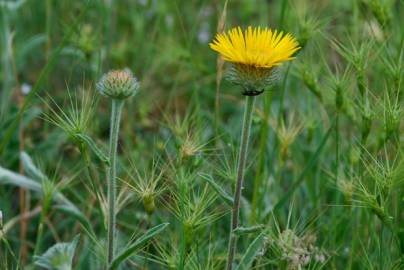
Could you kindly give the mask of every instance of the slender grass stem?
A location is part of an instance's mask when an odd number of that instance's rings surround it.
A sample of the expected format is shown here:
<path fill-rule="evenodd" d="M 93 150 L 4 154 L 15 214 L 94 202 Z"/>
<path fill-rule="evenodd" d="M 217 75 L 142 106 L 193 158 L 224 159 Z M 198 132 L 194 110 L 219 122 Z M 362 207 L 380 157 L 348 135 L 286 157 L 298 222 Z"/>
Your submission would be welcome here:
<path fill-rule="evenodd" d="M 34 255 L 38 255 L 40 250 L 42 241 L 43 233 L 43 228 L 45 220 L 45 216 L 44 211 L 42 211 L 40 219 L 40 222 L 37 231 L 37 236 L 34 251 Z"/>
<path fill-rule="evenodd" d="M 243 120 L 241 137 L 240 148 L 237 171 L 237 176 L 236 189 L 234 195 L 234 200 L 232 212 L 231 227 L 229 238 L 228 252 L 227 265 L 226 270 L 232 270 L 232 267 L 236 249 L 237 236 L 232 232 L 238 227 L 239 219 L 239 215 L 241 196 L 242 189 L 243 185 L 244 173 L 245 168 L 249 137 L 250 133 L 252 118 L 255 100 L 255 96 L 246 96 L 244 116 Z"/>
<path fill-rule="evenodd" d="M 114 257 L 114 251 L 116 224 L 116 204 L 115 200 L 116 196 L 116 168 L 117 148 L 119 132 L 120 120 L 124 101 L 116 99 L 112 99 L 112 107 L 110 125 L 109 157 L 110 161 L 110 166 L 108 170 L 108 237 L 107 241 L 108 257 L 107 256 L 108 264 L 108 268 Z"/>
<path fill-rule="evenodd" d="M 335 169 L 335 173 L 334 171 L 335 177 L 335 189 L 338 190 L 339 174 L 339 164 L 340 160 L 339 155 L 339 145 L 340 141 L 339 124 L 339 111 L 337 111 L 335 118 Z M 337 211 L 337 207 L 334 207 L 333 222 L 334 225 L 338 224 L 337 219 L 338 214 Z M 340 200 L 340 194 L 339 192 L 335 192 L 335 205 L 338 205 Z M 338 236 L 337 228 L 335 228 L 334 240 L 334 244 L 336 244 Z"/>
<path fill-rule="evenodd" d="M 383 222 L 381 222 L 381 226 L 379 234 L 379 265 L 380 269 L 383 269 L 384 262 L 383 255 L 384 257 L 383 248 L 383 236 L 384 226 Z"/>
<path fill-rule="evenodd" d="M 257 207 L 260 197 L 260 189 L 262 186 L 262 178 L 263 180 L 262 170 L 264 166 L 267 141 L 268 130 L 269 130 L 268 120 L 270 112 L 272 99 L 272 91 L 268 91 L 266 95 L 266 101 L 264 107 L 264 120 L 261 128 L 260 135 L 259 150 L 258 161 L 258 165 L 256 175 L 254 181 L 253 195 L 252 202 L 250 222 L 253 224 L 256 222 L 257 217 L 260 218 L 261 207 Z"/>
<path fill-rule="evenodd" d="M 187 242 L 185 230 L 185 199 L 186 193 L 188 192 L 186 184 L 183 182 L 183 178 L 181 176 L 181 181 L 179 184 L 179 207 L 181 218 L 179 226 L 180 240 L 179 259 L 178 266 L 178 270 L 183 270 L 184 268 L 187 245 Z M 181 168 L 181 175 L 183 174 L 183 170 Z"/>
<path fill-rule="evenodd" d="M 40 219 L 37 231 L 37 236 L 34 251 L 34 255 L 38 255 L 41 250 L 42 243 L 43 237 L 44 227 L 49 208 L 50 208 L 50 205 L 51 199 L 48 194 L 44 192 L 43 203 L 42 211 L 41 212 Z"/>
<path fill-rule="evenodd" d="M 1 224 L 0 226 L 0 242 L 1 240 L 4 244 L 6 248 L 11 255 L 17 266 L 18 267 L 15 269 L 20 269 L 20 261 L 16 256 L 11 247 L 8 241 L 5 236 L 5 233 L 1 227 Z"/>

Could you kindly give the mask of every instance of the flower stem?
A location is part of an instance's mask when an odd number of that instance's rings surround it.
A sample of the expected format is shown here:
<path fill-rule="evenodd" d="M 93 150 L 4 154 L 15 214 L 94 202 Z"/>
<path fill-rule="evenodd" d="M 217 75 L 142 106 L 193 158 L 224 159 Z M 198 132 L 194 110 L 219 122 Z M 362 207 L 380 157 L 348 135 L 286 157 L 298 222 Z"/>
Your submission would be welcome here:
<path fill-rule="evenodd" d="M 110 131 L 109 152 L 110 166 L 108 170 L 108 247 L 107 245 L 108 253 L 108 268 L 114 257 L 115 234 L 116 218 L 116 204 L 115 200 L 116 196 L 116 165 L 117 149 L 119 130 L 120 120 L 124 101 L 116 99 L 112 99 L 112 108 L 110 124 Z"/>
<path fill-rule="evenodd" d="M 229 235 L 228 255 L 227 262 L 226 270 L 232 270 L 232 266 L 235 254 L 236 248 L 237 236 L 232 232 L 238 227 L 239 219 L 239 212 L 240 206 L 241 194 L 243 183 L 247 151 L 252 119 L 253 110 L 255 101 L 255 96 L 246 96 L 246 100 L 245 107 L 242 130 L 241 137 L 240 148 L 237 171 L 237 175 L 236 190 L 235 190 L 233 207 L 232 211 L 231 228 Z"/>

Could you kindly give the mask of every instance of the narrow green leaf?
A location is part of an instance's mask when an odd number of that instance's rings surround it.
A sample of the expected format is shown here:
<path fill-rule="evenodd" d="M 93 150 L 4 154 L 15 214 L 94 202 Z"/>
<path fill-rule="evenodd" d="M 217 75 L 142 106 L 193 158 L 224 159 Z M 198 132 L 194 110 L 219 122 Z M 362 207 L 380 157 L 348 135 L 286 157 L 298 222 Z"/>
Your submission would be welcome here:
<path fill-rule="evenodd" d="M 16 186 L 20 187 L 37 192 L 41 193 L 42 192 L 42 188 L 40 183 L 22 175 L 20 175 L 4 168 L 0 167 L 0 184 L 7 184 Z"/>
<path fill-rule="evenodd" d="M 47 43 L 47 37 L 46 35 L 42 33 L 43 34 L 39 34 L 32 37 L 22 44 L 20 46 L 16 52 L 16 64 L 19 70 L 25 65 L 29 58 L 28 56 L 34 52 L 36 50 L 40 49 L 40 46 L 44 46 L 42 45 Z"/>
<path fill-rule="evenodd" d="M 117 269 L 119 265 L 130 257 L 144 244 L 149 240 L 164 230 L 169 224 L 170 223 L 162 223 L 148 230 L 143 236 L 138 239 L 132 244 L 127 247 L 121 252 L 120 252 L 112 262 L 111 265 L 111 269 Z"/>
<path fill-rule="evenodd" d="M 332 131 L 334 127 L 334 123 L 328 130 L 321 141 L 315 152 L 310 158 L 307 164 L 297 179 L 291 186 L 287 192 L 285 194 L 276 204 L 273 209 L 273 211 L 277 210 L 278 209 L 286 203 L 289 198 L 294 192 L 302 183 L 305 178 L 306 175 L 316 162 L 322 150 L 331 134 Z M 333 123 L 335 122 L 334 120 Z"/>
<path fill-rule="evenodd" d="M 33 191 L 38 192 L 40 195 L 43 192 L 41 184 L 34 180 L 22 175 L 13 172 L 4 168 L 0 167 L 0 185 L 5 184 L 12 185 L 24 188 Z M 57 202 L 73 208 L 80 212 L 80 210 L 60 192 L 56 191 L 53 195 L 53 199 Z"/>
<path fill-rule="evenodd" d="M 95 233 L 92 228 L 91 224 L 88 220 L 86 216 L 70 201 L 60 192 L 56 192 L 53 196 L 54 201 L 60 204 L 58 204 L 53 206 L 54 209 L 59 210 L 72 216 L 76 218 L 84 228 L 89 236 L 95 238 Z M 40 183 L 25 176 L 21 175 L 0 167 L 0 184 L 7 184 L 12 185 L 23 188 L 42 194 L 43 191 Z M 29 158 L 27 154 L 26 157 Z M 28 159 L 24 160 L 27 161 Z"/>
<path fill-rule="evenodd" d="M 265 226 L 261 224 L 261 225 L 252 226 L 248 227 L 239 227 L 234 230 L 233 233 L 239 236 L 241 235 L 253 233 L 257 232 L 261 232 L 264 228 Z"/>
<path fill-rule="evenodd" d="M 73 217 L 82 225 L 86 232 L 92 239 L 96 239 L 96 235 L 92 227 L 90 222 L 83 212 L 80 211 L 76 208 L 69 205 L 54 205 L 53 208 L 60 211 Z"/>
<path fill-rule="evenodd" d="M 265 233 L 263 232 L 257 236 L 249 246 L 247 250 L 236 269 L 237 270 L 249 270 L 252 263 L 255 258 L 261 249 L 265 241 Z"/>
<path fill-rule="evenodd" d="M 78 137 L 85 142 L 88 147 L 89 145 L 89 147 L 100 160 L 109 166 L 110 164 L 109 158 L 107 156 L 101 149 L 99 149 L 94 140 L 89 136 L 85 134 L 76 134 L 77 138 Z"/>
<path fill-rule="evenodd" d="M 46 178 L 46 177 L 40 169 L 34 165 L 34 163 L 29 155 L 25 152 L 21 152 L 20 155 L 21 160 L 23 163 L 24 170 L 28 176 L 29 176 L 35 179 L 35 180 L 39 180 L 39 181 Z"/>
<path fill-rule="evenodd" d="M 210 175 L 204 174 L 199 173 L 199 175 L 209 183 L 209 184 L 215 191 L 224 201 L 224 202 L 230 206 L 232 206 L 234 201 L 232 197 L 225 191 L 214 181 Z"/>

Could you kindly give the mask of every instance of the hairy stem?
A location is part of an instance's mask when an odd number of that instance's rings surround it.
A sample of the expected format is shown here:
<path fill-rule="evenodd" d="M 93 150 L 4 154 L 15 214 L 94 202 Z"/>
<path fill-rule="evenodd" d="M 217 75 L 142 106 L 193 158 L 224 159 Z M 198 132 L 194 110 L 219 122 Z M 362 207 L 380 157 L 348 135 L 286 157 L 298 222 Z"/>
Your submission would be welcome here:
<path fill-rule="evenodd" d="M 248 147 L 248 144 L 251 126 L 253 110 L 255 101 L 255 96 L 246 96 L 246 101 L 242 129 L 238 163 L 237 172 L 237 177 L 236 188 L 234 196 L 234 200 L 232 212 L 231 227 L 229 238 L 228 252 L 227 265 L 226 269 L 231 270 L 235 254 L 236 248 L 237 236 L 232 232 L 238 227 L 239 219 L 239 214 L 241 195 L 243 184 L 245 166 Z"/>
<path fill-rule="evenodd" d="M 115 200 L 116 196 L 116 165 L 117 149 L 119 130 L 120 120 L 123 106 L 124 102 L 122 100 L 112 99 L 112 108 L 110 124 L 110 131 L 109 152 L 110 166 L 108 170 L 108 237 L 107 241 L 108 257 L 108 267 L 113 260 L 114 256 L 115 232 L 116 220 L 116 204 Z"/>

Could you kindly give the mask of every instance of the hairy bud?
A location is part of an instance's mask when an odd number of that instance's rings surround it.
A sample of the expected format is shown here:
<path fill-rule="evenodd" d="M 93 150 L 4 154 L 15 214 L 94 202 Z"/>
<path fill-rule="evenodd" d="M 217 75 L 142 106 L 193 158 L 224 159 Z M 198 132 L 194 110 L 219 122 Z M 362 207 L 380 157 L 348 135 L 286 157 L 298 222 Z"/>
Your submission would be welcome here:
<path fill-rule="evenodd" d="M 97 88 L 100 93 L 105 96 L 115 99 L 125 99 L 129 97 L 134 96 L 137 92 L 139 87 L 139 83 L 130 70 L 125 69 L 123 70 L 114 70 L 107 73 L 103 75 L 101 79 L 97 84 Z"/>

